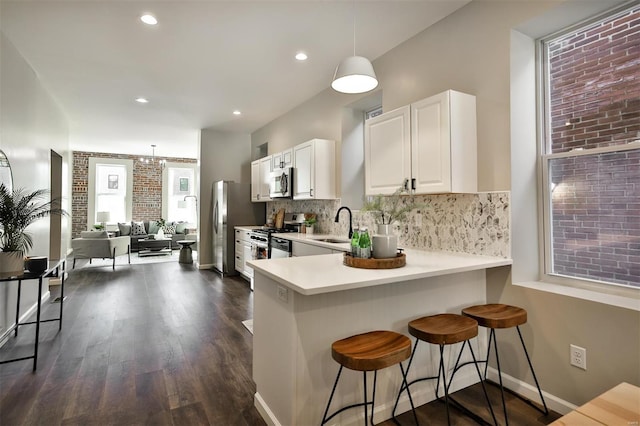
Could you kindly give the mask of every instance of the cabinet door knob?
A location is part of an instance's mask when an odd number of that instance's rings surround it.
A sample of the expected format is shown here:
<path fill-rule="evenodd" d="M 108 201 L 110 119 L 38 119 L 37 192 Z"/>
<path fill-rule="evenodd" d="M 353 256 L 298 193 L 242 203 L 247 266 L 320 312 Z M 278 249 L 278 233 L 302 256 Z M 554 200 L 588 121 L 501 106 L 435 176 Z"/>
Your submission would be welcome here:
<path fill-rule="evenodd" d="M 413 178 L 411 180 L 411 186 L 412 188 L 410 189 L 415 190 L 416 188 L 416 180 L 417 179 Z"/>
<path fill-rule="evenodd" d="M 408 185 L 409 179 L 407 178 L 406 177 L 403 183 L 403 187 L 405 191 L 408 191 L 409 190 Z"/>

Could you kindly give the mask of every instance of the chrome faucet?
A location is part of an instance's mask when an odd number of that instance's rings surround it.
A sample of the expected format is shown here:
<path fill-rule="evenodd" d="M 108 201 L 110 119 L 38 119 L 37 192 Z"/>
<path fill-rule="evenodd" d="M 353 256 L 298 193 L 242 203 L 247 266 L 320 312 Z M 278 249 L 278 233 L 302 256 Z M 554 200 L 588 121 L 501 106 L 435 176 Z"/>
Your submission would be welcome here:
<path fill-rule="evenodd" d="M 341 206 L 338 210 L 335 217 L 335 222 L 338 223 L 339 221 L 339 215 L 341 211 L 341 210 L 345 209 L 348 211 L 349 215 L 349 231 L 348 235 L 349 239 L 351 239 L 353 234 L 352 221 L 352 214 L 351 209 L 345 206 Z"/>

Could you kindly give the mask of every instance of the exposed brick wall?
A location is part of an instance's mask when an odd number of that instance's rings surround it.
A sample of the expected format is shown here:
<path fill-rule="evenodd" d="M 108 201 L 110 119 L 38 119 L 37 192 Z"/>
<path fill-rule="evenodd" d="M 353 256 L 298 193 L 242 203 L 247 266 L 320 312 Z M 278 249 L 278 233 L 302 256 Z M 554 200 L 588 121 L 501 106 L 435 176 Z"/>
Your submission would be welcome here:
<path fill-rule="evenodd" d="M 625 144 L 640 139 L 640 6 L 630 11 L 585 29 L 567 35 L 549 45 L 550 79 L 551 148 L 553 153 L 567 152 L 577 148 L 586 149 Z M 618 153 L 597 154 L 552 160 L 551 175 L 555 188 L 552 194 L 552 231 L 554 271 L 560 274 L 636 286 L 640 286 L 640 148 Z"/>
<path fill-rule="evenodd" d="M 80 232 L 88 229 L 87 221 L 88 205 L 88 186 L 89 158 L 129 159 L 134 160 L 133 173 L 132 220 L 137 221 L 159 219 L 162 213 L 162 170 L 157 166 L 140 162 L 138 156 L 119 154 L 111 154 L 75 151 L 73 155 L 72 198 L 72 230 L 73 238 L 78 237 Z M 169 162 L 194 164 L 197 160 L 184 158 L 164 158 Z"/>
<path fill-rule="evenodd" d="M 549 48 L 550 76 L 550 99 L 552 152 L 564 152 L 576 148 L 592 148 L 627 143 L 640 137 L 640 6 L 625 15 L 603 22 L 595 27 L 570 34 L 551 44 Z"/>

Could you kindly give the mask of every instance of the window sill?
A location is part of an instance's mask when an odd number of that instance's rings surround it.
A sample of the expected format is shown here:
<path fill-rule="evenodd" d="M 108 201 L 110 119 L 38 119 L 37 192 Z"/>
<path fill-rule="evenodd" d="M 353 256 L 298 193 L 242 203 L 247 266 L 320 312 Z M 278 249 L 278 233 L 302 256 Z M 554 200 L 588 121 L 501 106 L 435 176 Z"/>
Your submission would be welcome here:
<path fill-rule="evenodd" d="M 579 299 L 586 300 L 636 311 L 640 311 L 640 289 L 636 290 L 631 289 L 629 293 L 635 293 L 634 295 L 626 296 L 616 295 L 585 289 L 563 285 L 540 281 L 513 282 L 513 285 L 555 294 L 562 295 Z"/>

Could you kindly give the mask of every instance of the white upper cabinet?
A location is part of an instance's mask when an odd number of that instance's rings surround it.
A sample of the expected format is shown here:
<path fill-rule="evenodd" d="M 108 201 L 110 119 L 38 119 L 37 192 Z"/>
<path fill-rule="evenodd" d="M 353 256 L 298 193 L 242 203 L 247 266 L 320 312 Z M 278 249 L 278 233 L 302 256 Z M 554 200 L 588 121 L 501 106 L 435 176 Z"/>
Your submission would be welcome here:
<path fill-rule="evenodd" d="M 260 193 L 260 160 L 256 160 L 251 163 L 251 202 L 258 202 Z"/>
<path fill-rule="evenodd" d="M 272 169 L 274 170 L 286 168 L 293 167 L 293 149 L 291 148 L 286 150 L 272 155 Z"/>
<path fill-rule="evenodd" d="M 293 191 L 293 199 L 337 199 L 335 165 L 335 141 L 320 139 L 314 139 L 293 147 L 293 164 L 294 168 Z"/>
<path fill-rule="evenodd" d="M 365 121 L 365 193 L 370 194 L 392 194 L 411 174 L 411 157 L 410 118 L 410 106 L 405 106 Z"/>
<path fill-rule="evenodd" d="M 251 164 L 251 201 L 256 202 L 266 202 L 271 200 L 270 195 L 270 188 L 269 184 L 270 180 L 270 174 L 272 170 L 272 156 L 268 156 L 254 161 Z"/>
<path fill-rule="evenodd" d="M 477 191 L 477 153 L 475 96 L 450 90 L 374 118 L 365 122 L 365 194 L 391 194 L 399 187 L 406 184 L 415 194 L 462 192 L 472 193 Z"/>

